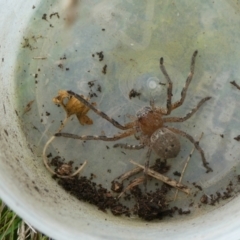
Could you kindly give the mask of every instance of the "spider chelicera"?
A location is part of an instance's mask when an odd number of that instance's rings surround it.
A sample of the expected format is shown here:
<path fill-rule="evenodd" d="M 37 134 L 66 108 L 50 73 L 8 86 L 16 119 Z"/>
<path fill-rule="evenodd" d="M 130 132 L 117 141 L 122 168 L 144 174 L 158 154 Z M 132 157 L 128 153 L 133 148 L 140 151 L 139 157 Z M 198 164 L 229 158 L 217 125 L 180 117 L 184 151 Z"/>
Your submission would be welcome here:
<path fill-rule="evenodd" d="M 163 159 L 173 158 L 177 156 L 180 151 L 180 144 L 177 135 L 187 138 L 195 147 L 201 155 L 202 162 L 207 171 L 206 172 L 212 171 L 205 157 L 204 152 L 197 141 L 195 141 L 193 137 L 187 133 L 178 129 L 164 125 L 167 123 L 187 121 L 205 102 L 212 97 L 206 97 L 199 101 L 196 107 L 193 109 L 183 117 L 165 117 L 171 114 L 172 111 L 182 105 L 185 99 L 188 87 L 193 77 L 194 71 L 195 61 L 198 51 L 195 51 L 192 56 L 190 68 L 190 72 L 186 80 L 185 86 L 182 90 L 180 100 L 172 103 L 172 92 L 173 84 L 164 66 L 164 62 L 163 58 L 160 58 L 160 68 L 168 83 L 166 108 L 162 108 L 155 106 L 153 101 L 150 101 L 150 106 L 147 106 L 138 111 L 136 115 L 136 120 L 123 125 L 122 125 L 115 120 L 96 108 L 89 102 L 79 95 L 71 91 L 68 91 L 69 95 L 73 96 L 97 114 L 108 121 L 117 128 L 124 131 L 113 136 L 90 136 L 84 135 L 80 136 L 68 133 L 56 133 L 54 136 L 71 138 L 83 140 L 91 140 L 114 141 L 133 135 L 139 140 L 139 144 L 133 145 L 119 143 L 114 145 L 114 147 L 121 147 L 127 149 L 141 149 L 147 146 L 148 148 L 146 167 L 148 167 L 150 155 L 152 150 L 155 151 L 158 156 Z"/>

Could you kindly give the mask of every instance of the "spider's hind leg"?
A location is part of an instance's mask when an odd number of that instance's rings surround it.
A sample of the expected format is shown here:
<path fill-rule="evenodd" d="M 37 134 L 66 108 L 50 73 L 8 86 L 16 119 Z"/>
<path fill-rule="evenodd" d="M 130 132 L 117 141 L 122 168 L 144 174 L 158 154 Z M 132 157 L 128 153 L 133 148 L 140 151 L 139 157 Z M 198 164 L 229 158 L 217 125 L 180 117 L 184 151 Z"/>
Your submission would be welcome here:
<path fill-rule="evenodd" d="M 186 138 L 191 142 L 193 143 L 195 147 L 198 151 L 200 154 L 202 159 L 203 165 L 206 169 L 207 171 L 205 172 L 209 173 L 207 172 L 211 172 L 213 171 L 211 167 L 208 166 L 209 164 L 206 160 L 203 149 L 200 147 L 198 142 L 194 140 L 194 138 L 190 135 L 185 132 L 178 129 L 174 128 L 167 127 L 169 130 Z"/>
<path fill-rule="evenodd" d="M 138 150 L 144 148 L 145 145 L 143 144 L 133 145 L 127 144 L 120 143 L 116 144 L 112 147 L 117 148 L 118 147 L 126 149 Z"/>

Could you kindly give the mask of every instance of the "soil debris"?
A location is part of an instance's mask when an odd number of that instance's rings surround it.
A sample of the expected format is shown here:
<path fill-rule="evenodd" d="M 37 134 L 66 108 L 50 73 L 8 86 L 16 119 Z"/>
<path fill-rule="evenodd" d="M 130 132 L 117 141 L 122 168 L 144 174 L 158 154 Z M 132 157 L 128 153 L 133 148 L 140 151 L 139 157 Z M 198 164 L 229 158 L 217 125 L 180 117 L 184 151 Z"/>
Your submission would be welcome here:
<path fill-rule="evenodd" d="M 57 16 L 58 20 L 60 17 L 58 12 L 53 12 L 55 13 L 50 14 L 50 20 L 53 16 Z"/>
<path fill-rule="evenodd" d="M 104 56 L 103 51 L 99 51 L 101 52 L 96 52 L 97 56 L 98 54 L 99 60 L 99 61 L 103 61 L 104 60 Z"/>
<path fill-rule="evenodd" d="M 240 90 L 240 86 L 234 81 L 231 81 L 233 82 L 229 82 L 234 86 L 239 90 Z"/>
<path fill-rule="evenodd" d="M 107 65 L 105 64 L 102 69 L 102 73 L 105 74 L 107 73 Z"/>
<path fill-rule="evenodd" d="M 131 91 L 129 93 L 129 99 L 131 99 L 137 97 L 140 99 L 140 97 L 141 93 L 136 91 L 137 90 L 131 89 Z"/>
<path fill-rule="evenodd" d="M 235 141 L 240 141 L 240 135 L 239 135 L 233 139 L 237 140 Z"/>
<path fill-rule="evenodd" d="M 133 212 L 141 218 L 145 220 L 150 221 L 156 219 L 162 219 L 163 217 L 170 216 L 174 213 L 173 209 L 168 209 L 168 204 L 165 197 L 170 188 L 164 184 L 161 188 L 158 188 L 155 192 L 143 194 L 142 192 L 138 186 L 134 187 L 131 191 L 131 194 L 134 196 L 136 203 L 134 206 Z"/>
<path fill-rule="evenodd" d="M 28 102 L 24 110 L 23 114 L 24 114 L 30 111 L 33 103 L 34 103 L 34 100 L 32 100 Z"/>

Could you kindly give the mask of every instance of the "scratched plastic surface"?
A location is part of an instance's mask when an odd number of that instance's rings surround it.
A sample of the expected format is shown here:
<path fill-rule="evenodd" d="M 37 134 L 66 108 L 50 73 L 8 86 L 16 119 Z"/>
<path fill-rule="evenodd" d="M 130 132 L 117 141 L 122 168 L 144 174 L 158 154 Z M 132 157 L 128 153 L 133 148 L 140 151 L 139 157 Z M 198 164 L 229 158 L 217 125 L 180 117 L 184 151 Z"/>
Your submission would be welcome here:
<path fill-rule="evenodd" d="M 196 106 L 200 99 L 209 96 L 213 97 L 203 105 L 195 115 L 185 122 L 171 125 L 190 134 L 197 140 L 204 133 L 200 143 L 213 172 L 206 174 L 198 151 L 194 151 L 182 181 L 190 187 L 194 181 L 202 186 L 207 194 L 226 185 L 233 175 L 239 172 L 238 160 L 240 151 L 239 143 L 233 138 L 240 134 L 240 114 L 239 109 L 240 92 L 229 83 L 234 80 L 240 84 L 240 73 L 239 62 L 240 50 L 239 46 L 240 32 L 235 30 L 235 26 L 240 24 L 240 6 L 233 1 L 186 1 L 176 2 L 149 0 L 139 2 L 131 1 L 80 1 L 78 19 L 69 27 L 64 19 L 64 8 L 57 1 L 51 5 L 44 4 L 37 10 L 33 20 L 23 37 L 29 40 L 29 47 L 24 39 L 17 60 L 19 66 L 16 71 L 16 98 L 18 102 L 17 110 L 21 113 L 22 126 L 30 145 L 37 156 L 41 159 L 42 150 L 45 143 L 57 130 L 65 116 L 64 110 L 53 104 L 52 100 L 60 89 L 71 90 L 86 96 L 90 93 L 97 93 L 92 99 L 102 111 L 123 124 L 133 120 L 136 113 L 140 108 L 149 104 L 150 99 L 154 99 L 156 106 L 166 107 L 166 80 L 159 68 L 159 58 L 164 57 L 165 66 L 173 82 L 173 102 L 178 100 L 190 68 L 190 62 L 193 52 L 197 49 L 199 53 L 196 59 L 195 73 L 183 105 L 172 112 L 171 116 L 183 116 Z M 54 141 L 47 152 L 74 161 L 76 167 L 85 160 L 89 160 L 82 174 L 87 175 L 93 173 L 97 176 L 96 181 L 109 188 L 113 179 L 133 167 L 128 161 L 132 159 L 142 164 L 146 161 L 146 150 L 124 150 L 112 147 L 115 142 L 84 141 L 61 138 Z M 81 135 L 100 135 L 104 133 L 110 136 L 120 131 L 96 114 L 90 111 L 88 115 L 95 123 L 90 126 L 81 126 L 73 116 L 63 131 Z M 193 146 L 188 140 L 180 137 L 181 151 L 175 159 L 168 160 L 172 167 L 169 176 L 175 171 L 181 172 Z M 137 140 L 132 136 L 117 142 L 137 144 Z M 129 99 L 129 92 L 134 89 L 142 94 L 138 97 Z M 30 111 L 23 114 L 26 105 L 30 100 L 35 100 Z M 99 62 L 98 52 L 103 52 L 104 59 Z M 107 65 L 106 74 L 102 74 L 102 68 Z M 152 164 L 157 157 L 153 153 L 151 159 Z M 180 202 L 184 202 L 186 195 L 181 195 Z M 94 86 L 90 88 L 89 81 L 93 81 Z M 47 14 L 47 19 L 42 19 L 43 14 Z M 54 12 L 60 14 L 50 16 Z"/>

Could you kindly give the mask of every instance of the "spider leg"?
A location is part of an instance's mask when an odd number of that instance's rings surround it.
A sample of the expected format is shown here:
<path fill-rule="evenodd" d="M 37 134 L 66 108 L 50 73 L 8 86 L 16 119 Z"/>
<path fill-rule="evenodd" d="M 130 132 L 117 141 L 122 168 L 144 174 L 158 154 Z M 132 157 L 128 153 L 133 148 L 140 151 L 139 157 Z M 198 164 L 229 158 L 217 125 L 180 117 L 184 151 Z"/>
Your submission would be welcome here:
<path fill-rule="evenodd" d="M 119 147 L 126 149 L 138 150 L 144 148 L 145 145 L 143 144 L 133 145 L 127 144 L 120 143 L 116 144 L 113 146 L 114 148 Z"/>
<path fill-rule="evenodd" d="M 58 137 L 63 137 L 76 139 L 83 140 L 94 140 L 111 141 L 115 141 L 129 136 L 134 134 L 134 131 L 132 130 L 124 132 L 123 133 L 112 136 L 99 136 L 95 135 L 93 136 L 85 135 L 79 136 L 74 134 L 66 133 L 56 133 L 55 136 Z"/>
<path fill-rule="evenodd" d="M 131 128 L 132 126 L 131 122 L 130 124 L 122 125 L 112 118 L 111 119 L 108 115 L 96 108 L 89 102 L 81 96 L 77 94 L 72 91 L 67 91 L 69 95 L 74 96 L 76 98 L 86 106 L 96 113 L 97 114 L 111 123 L 116 127 L 122 130 L 126 130 Z"/>
<path fill-rule="evenodd" d="M 199 147 L 199 142 L 195 141 L 193 137 L 185 132 L 178 129 L 176 129 L 171 127 L 167 127 L 169 130 L 186 138 L 191 142 L 193 143 L 195 147 L 198 151 L 200 154 L 202 159 L 203 165 L 207 170 L 207 171 L 208 172 L 206 173 L 214 171 L 207 165 L 209 164 L 206 160 L 204 153 L 204 152 L 200 146 Z"/>
<path fill-rule="evenodd" d="M 196 107 L 191 110 L 186 116 L 182 117 L 169 117 L 163 118 L 163 121 L 166 122 L 182 122 L 188 120 L 195 112 L 196 114 L 196 112 L 207 100 L 211 99 L 211 97 L 207 97 L 205 98 L 204 98 L 198 103 Z"/>
<path fill-rule="evenodd" d="M 181 95 L 181 99 L 173 104 L 172 103 L 172 108 L 171 110 L 175 109 L 183 104 L 183 103 L 185 99 L 188 87 L 193 77 L 195 64 L 195 60 L 198 52 L 197 50 L 195 51 L 194 52 L 192 56 L 190 68 L 190 72 L 186 80 L 186 82 L 184 88 L 182 90 Z"/>
<path fill-rule="evenodd" d="M 165 115 L 169 115 L 171 113 L 172 107 L 172 89 L 173 85 L 171 80 L 167 72 L 163 63 L 164 63 L 164 60 L 161 56 L 160 61 L 160 68 L 168 83 L 167 94 L 167 103 L 166 108 L 167 106 L 166 112 L 162 113 Z"/>

